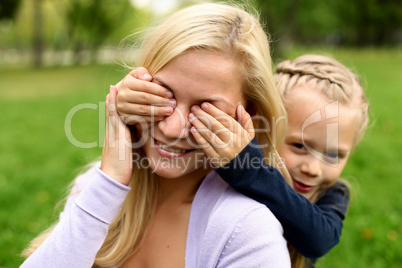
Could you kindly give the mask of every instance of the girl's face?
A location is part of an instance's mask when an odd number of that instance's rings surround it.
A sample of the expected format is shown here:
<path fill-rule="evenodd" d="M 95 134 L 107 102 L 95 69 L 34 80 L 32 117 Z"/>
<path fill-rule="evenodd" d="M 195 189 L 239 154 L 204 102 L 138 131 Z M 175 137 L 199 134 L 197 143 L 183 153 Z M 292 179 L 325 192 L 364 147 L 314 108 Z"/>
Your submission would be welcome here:
<path fill-rule="evenodd" d="M 228 114 L 235 117 L 235 111 L 238 104 L 244 104 L 241 87 L 242 83 L 241 76 L 237 69 L 235 60 L 222 53 L 192 50 L 174 58 L 158 72 L 153 76 L 153 82 L 163 86 L 172 91 L 176 102 L 176 107 L 173 113 L 159 122 L 152 123 L 145 128 L 141 128 L 141 137 L 145 140 L 144 149 L 151 168 L 159 176 L 165 178 L 200 178 L 206 175 L 210 170 L 210 165 L 206 162 L 206 158 L 202 149 L 195 141 L 190 133 L 190 124 L 188 118 L 192 105 L 199 105 L 204 102 L 209 102 Z"/>
<path fill-rule="evenodd" d="M 315 198 L 317 193 L 330 187 L 336 182 L 345 166 L 352 149 L 357 127 L 352 116 L 348 115 L 348 108 L 343 105 L 328 98 L 323 94 L 316 90 L 307 86 L 299 86 L 292 89 L 285 97 L 285 105 L 288 115 L 288 129 L 284 144 L 280 147 L 278 151 L 281 157 L 283 157 L 287 168 L 292 178 L 295 190 L 307 198 Z"/>

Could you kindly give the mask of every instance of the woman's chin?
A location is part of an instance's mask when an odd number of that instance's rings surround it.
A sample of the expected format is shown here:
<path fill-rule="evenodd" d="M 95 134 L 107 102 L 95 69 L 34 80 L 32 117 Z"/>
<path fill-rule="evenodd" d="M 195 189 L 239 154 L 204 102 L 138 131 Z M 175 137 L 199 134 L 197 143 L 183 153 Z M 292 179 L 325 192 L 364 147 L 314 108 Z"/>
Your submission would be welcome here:
<path fill-rule="evenodd" d="M 169 179 L 176 179 L 188 177 L 189 178 L 194 178 L 194 179 L 203 177 L 210 172 L 211 168 L 207 167 L 200 168 L 196 169 L 183 168 L 182 166 L 181 168 L 175 167 L 169 167 L 167 166 L 162 168 L 163 167 L 152 168 L 153 172 L 158 176 L 162 178 Z"/>

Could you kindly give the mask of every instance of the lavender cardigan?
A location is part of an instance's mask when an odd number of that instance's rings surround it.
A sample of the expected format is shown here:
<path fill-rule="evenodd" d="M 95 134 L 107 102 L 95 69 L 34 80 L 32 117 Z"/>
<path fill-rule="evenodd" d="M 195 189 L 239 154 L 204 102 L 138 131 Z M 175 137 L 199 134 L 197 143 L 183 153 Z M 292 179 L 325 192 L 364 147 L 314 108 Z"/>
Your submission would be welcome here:
<path fill-rule="evenodd" d="M 185 258 L 185 268 L 234 267 L 290 267 L 290 260 L 281 224 L 265 206 L 236 192 L 221 179 L 213 170 L 204 180 L 197 192 L 192 205 L 188 229 Z M 92 267 L 96 255 L 103 243 L 108 231 L 108 225 L 112 222 L 131 188 L 117 182 L 110 178 L 96 166 L 76 179 L 75 185 L 63 211 L 60 216 L 60 220 L 52 233 L 38 249 L 23 263 L 21 267 L 48 267 L 67 268 Z"/>

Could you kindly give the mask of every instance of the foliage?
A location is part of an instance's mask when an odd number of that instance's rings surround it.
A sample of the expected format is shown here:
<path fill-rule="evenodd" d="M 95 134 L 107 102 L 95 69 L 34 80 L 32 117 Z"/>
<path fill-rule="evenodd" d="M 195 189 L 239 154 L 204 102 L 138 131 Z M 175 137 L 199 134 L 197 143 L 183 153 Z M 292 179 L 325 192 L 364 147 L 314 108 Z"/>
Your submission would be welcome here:
<path fill-rule="evenodd" d="M 281 52 L 293 43 L 308 45 L 326 44 L 335 45 L 353 45 L 358 46 L 394 44 L 401 42 L 398 36 L 402 30 L 402 6 L 398 0 L 359 0 L 353 1 L 345 0 L 329 1 L 301 0 L 286 0 L 282 1 L 270 0 L 255 0 L 251 1 L 261 10 L 262 17 L 268 24 L 269 31 L 277 42 L 276 46 Z"/>
<path fill-rule="evenodd" d="M 115 0 L 85 0 L 75 0 L 73 1 L 69 1 L 66 11 L 66 22 L 70 44 L 71 44 L 75 53 L 75 62 L 79 64 L 82 58 L 81 51 L 88 48 L 92 54 L 91 60 L 94 61 L 96 55 L 94 54 L 99 47 L 112 33 L 116 28 L 120 27 L 122 21 L 126 19 L 129 14 L 128 12 L 132 7 L 128 1 L 119 1 L 117 5 Z"/>
<path fill-rule="evenodd" d="M 31 51 L 35 38 L 38 38 L 33 31 L 33 25 L 35 25 L 43 41 L 43 48 L 44 52 L 59 52 L 59 54 L 65 53 L 61 57 L 55 56 L 50 60 L 56 64 L 63 64 L 63 59 L 58 59 L 67 57 L 70 50 L 75 52 L 75 63 L 87 63 L 94 60 L 97 50 L 101 47 L 116 47 L 121 40 L 128 35 L 149 24 L 149 12 L 135 9 L 129 0 L 64 0 L 60 1 L 50 0 L 41 0 L 37 1 L 27 0 L 20 0 L 21 2 L 13 20 L 0 21 L 0 58 L 7 55 L 8 50 L 12 52 L 15 48 L 20 56 L 26 51 Z M 41 26 L 38 26 L 35 22 L 39 11 L 41 15 Z M 88 52 L 92 57 L 88 60 Z"/>
<path fill-rule="evenodd" d="M 19 6 L 20 2 L 20 0 L 2 0 L 0 3 L 0 20 L 5 19 L 13 19 L 14 16 Z"/>

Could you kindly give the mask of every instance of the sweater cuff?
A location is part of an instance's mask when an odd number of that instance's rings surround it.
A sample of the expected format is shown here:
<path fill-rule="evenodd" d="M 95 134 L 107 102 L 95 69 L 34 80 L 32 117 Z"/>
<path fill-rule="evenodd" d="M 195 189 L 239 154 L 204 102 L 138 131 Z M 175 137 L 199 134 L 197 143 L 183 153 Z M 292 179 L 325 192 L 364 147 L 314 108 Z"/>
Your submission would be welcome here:
<path fill-rule="evenodd" d="M 78 196 L 75 201 L 78 207 L 94 217 L 109 225 L 113 221 L 117 214 L 131 188 L 131 187 L 119 183 L 112 179 L 98 168 L 96 168 L 94 176 Z"/>
<path fill-rule="evenodd" d="M 249 173 L 250 171 L 255 172 L 261 168 L 273 168 L 265 164 L 264 160 L 264 156 L 259 145 L 256 136 L 251 141 L 237 156 L 224 166 L 218 168 L 214 167 L 215 171 L 222 177 L 242 177 L 244 173 Z"/>

